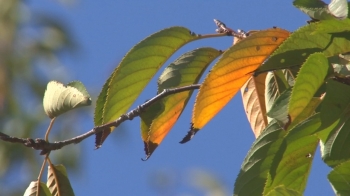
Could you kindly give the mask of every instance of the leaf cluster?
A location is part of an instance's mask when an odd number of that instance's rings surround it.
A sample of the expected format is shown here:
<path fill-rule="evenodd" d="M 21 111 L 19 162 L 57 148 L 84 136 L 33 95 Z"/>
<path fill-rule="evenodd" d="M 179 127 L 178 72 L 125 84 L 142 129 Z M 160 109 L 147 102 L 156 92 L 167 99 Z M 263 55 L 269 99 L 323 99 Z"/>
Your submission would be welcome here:
<path fill-rule="evenodd" d="M 326 164 L 333 168 L 328 178 L 337 195 L 350 195 L 348 168 L 350 153 L 346 150 L 349 146 L 350 82 L 349 63 L 350 41 L 348 7 L 348 1 L 334 0 L 328 5 L 321 1 L 305 0 L 295 0 L 293 4 L 312 18 L 311 22 L 292 33 L 277 27 L 252 32 L 234 31 L 216 19 L 219 34 L 199 35 L 183 27 L 171 27 L 150 35 L 132 48 L 124 57 L 106 81 L 96 102 L 94 121 L 97 129 L 95 146 L 99 148 L 117 125 L 112 123 L 123 117 L 155 74 L 172 55 L 185 44 L 196 40 L 224 36 L 234 36 L 236 40 L 233 46 L 224 51 L 208 47 L 199 48 L 186 52 L 166 67 L 158 80 L 158 94 L 171 90 L 175 92 L 165 97 L 155 98 L 149 107 L 140 107 L 137 111 L 141 119 L 141 134 L 147 160 L 164 139 L 179 118 L 194 90 L 176 92 L 178 89 L 198 83 L 204 72 L 217 57 L 218 59 L 200 85 L 193 108 L 190 130 L 180 143 L 188 142 L 241 90 L 244 108 L 256 138 L 242 165 L 234 187 L 234 195 L 301 195 L 305 189 L 317 146 L 320 145 L 322 158 Z M 56 82 L 50 82 L 44 98 L 44 107 L 48 116 L 53 119 L 62 113 L 80 106 L 89 105 L 91 101 L 85 89 L 78 82 L 65 86 Z M 67 182 L 65 170 L 58 166 L 53 166 L 50 162 L 48 186 L 52 194 L 60 190 L 60 184 L 66 188 L 70 187 Z M 27 190 L 29 196 L 33 190 L 47 192 L 45 186 L 35 181 Z"/>

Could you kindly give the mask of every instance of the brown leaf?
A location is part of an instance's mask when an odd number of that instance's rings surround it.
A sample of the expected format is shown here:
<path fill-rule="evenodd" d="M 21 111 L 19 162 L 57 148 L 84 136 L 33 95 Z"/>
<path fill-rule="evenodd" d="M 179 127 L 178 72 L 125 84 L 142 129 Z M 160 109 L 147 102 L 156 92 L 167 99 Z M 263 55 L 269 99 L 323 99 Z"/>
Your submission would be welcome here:
<path fill-rule="evenodd" d="M 256 138 L 258 137 L 267 125 L 268 123 L 266 114 L 265 97 L 265 80 L 267 73 L 263 73 L 255 77 L 253 76 L 242 86 L 241 91 L 244 108 L 249 122 L 250 122 L 251 127 Z"/>

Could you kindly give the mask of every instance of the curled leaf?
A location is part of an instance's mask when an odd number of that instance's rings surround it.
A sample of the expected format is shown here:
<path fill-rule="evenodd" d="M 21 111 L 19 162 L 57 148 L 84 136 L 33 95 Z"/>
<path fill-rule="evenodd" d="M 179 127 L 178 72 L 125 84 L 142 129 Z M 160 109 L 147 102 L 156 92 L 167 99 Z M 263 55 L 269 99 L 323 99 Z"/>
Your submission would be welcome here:
<path fill-rule="evenodd" d="M 45 112 L 50 118 L 54 118 L 63 113 L 78 107 L 87 106 L 91 104 L 91 100 L 90 96 L 81 82 L 77 81 L 72 82 L 67 84 L 66 86 L 59 82 L 55 81 L 50 81 L 47 86 L 47 88 L 44 95 L 43 104 Z"/>
<path fill-rule="evenodd" d="M 269 72 L 267 74 L 265 84 L 266 84 L 265 91 L 265 98 L 266 112 L 270 111 L 277 98 L 287 89 L 291 87 L 290 86 L 287 81 L 282 71 L 283 70 L 275 70 L 277 71 Z M 268 119 L 268 123 L 269 123 L 274 119 L 268 116 L 267 121 Z"/>
<path fill-rule="evenodd" d="M 260 135 L 267 125 L 267 121 L 265 101 L 265 81 L 267 73 L 263 73 L 255 77 L 253 76 L 245 83 L 241 89 L 243 104 L 248 120 L 249 121 L 254 134 L 256 138 Z"/>
<path fill-rule="evenodd" d="M 346 0 L 332 0 L 328 6 L 328 9 L 330 13 L 334 16 L 339 19 L 344 19 L 348 17 L 348 1 Z"/>
<path fill-rule="evenodd" d="M 311 17 L 312 19 L 321 20 L 333 19 L 334 18 L 330 12 L 329 12 L 327 4 L 322 1 L 314 0 L 309 1 L 301 0 L 294 0 L 292 4 L 303 12 Z"/>
<path fill-rule="evenodd" d="M 290 117 L 288 114 L 288 105 L 290 98 L 291 93 L 291 89 L 288 89 L 282 93 L 275 101 L 271 107 L 271 109 L 267 112 L 267 116 L 276 120 L 284 127 L 289 123 L 290 123 Z"/>

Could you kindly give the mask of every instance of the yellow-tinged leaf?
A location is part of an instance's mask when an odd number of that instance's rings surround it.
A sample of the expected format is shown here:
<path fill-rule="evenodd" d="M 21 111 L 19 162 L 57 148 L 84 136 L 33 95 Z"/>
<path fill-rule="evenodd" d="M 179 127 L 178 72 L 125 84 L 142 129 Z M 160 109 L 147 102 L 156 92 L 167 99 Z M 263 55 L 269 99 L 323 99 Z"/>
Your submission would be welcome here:
<path fill-rule="evenodd" d="M 288 31 L 277 28 L 270 29 L 259 31 L 237 43 L 228 50 L 222 56 L 205 79 L 198 93 L 192 116 L 192 127 L 188 134 L 180 143 L 184 143 L 190 140 L 198 130 L 202 128 L 227 104 L 252 75 L 254 70 L 256 70 L 269 56 L 290 34 Z"/>
<path fill-rule="evenodd" d="M 292 121 L 300 114 L 309 103 L 317 91 L 324 82 L 328 72 L 329 67 L 327 57 L 322 53 L 315 53 L 311 54 L 302 66 L 298 74 L 291 96 L 288 107 L 288 112 Z"/>
<path fill-rule="evenodd" d="M 141 135 L 145 145 L 146 160 L 147 160 L 169 132 L 180 116 L 188 101 L 193 91 L 187 91 L 170 95 L 160 100 L 147 109 L 140 115 L 141 119 Z M 165 89 L 180 87 L 197 83 L 204 71 L 213 60 L 219 56 L 222 52 L 212 48 L 204 47 L 206 48 L 199 48 L 184 54 L 168 66 L 161 75 L 158 81 L 158 94 L 162 92 Z"/>
<path fill-rule="evenodd" d="M 268 73 L 264 73 L 262 74 L 261 74 L 256 77 L 252 76 L 243 86 L 241 89 L 242 98 L 244 107 L 248 120 L 250 123 L 253 132 L 256 138 L 258 137 L 268 124 L 266 113 L 265 98 L 265 81 L 267 74 Z"/>
<path fill-rule="evenodd" d="M 297 125 L 306 119 L 311 116 L 315 113 L 315 110 L 321 102 L 321 99 L 318 97 L 313 97 L 308 104 L 303 110 L 291 123 L 288 127 L 290 129 Z"/>

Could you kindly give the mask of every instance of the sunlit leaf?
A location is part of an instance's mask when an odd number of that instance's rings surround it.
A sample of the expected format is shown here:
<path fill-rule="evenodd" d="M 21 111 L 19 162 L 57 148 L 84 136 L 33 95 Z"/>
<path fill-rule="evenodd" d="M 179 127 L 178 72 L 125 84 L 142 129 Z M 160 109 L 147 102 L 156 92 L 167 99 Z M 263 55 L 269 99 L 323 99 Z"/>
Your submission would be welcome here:
<path fill-rule="evenodd" d="M 24 194 L 24 196 L 50 196 L 52 195 L 49 190 L 45 183 L 41 182 L 40 181 L 40 186 L 38 191 L 38 181 L 32 181 L 26 190 Z"/>
<path fill-rule="evenodd" d="M 334 18 L 331 13 L 330 14 L 328 8 L 327 4 L 322 1 L 316 0 L 294 0 L 293 3 L 293 5 L 309 16 L 314 19 L 321 20 L 332 19 Z"/>
<path fill-rule="evenodd" d="M 48 186 L 51 193 L 55 196 L 74 196 L 74 193 L 70 183 L 68 177 L 65 167 L 62 165 L 50 165 L 52 166 L 48 166 L 48 173 L 47 186 Z"/>
<path fill-rule="evenodd" d="M 313 23 L 303 27 L 292 33 L 290 37 L 284 42 L 281 45 L 263 65 L 259 67 L 256 71 L 258 73 L 272 70 L 281 69 L 301 65 L 307 59 L 310 54 L 317 52 L 322 52 L 327 57 L 331 57 L 340 54 L 346 53 L 350 51 L 350 33 L 346 33 L 346 32 L 334 34 L 322 33 L 312 34 L 317 28 L 317 23 Z"/>
<path fill-rule="evenodd" d="M 267 193 L 279 186 L 284 185 L 287 189 L 291 189 L 302 193 L 305 189 L 308 177 L 311 167 L 314 154 L 319 140 L 314 134 L 318 130 L 321 125 L 320 116 L 316 114 L 301 123 L 291 130 L 285 138 L 283 144 L 280 148 L 271 166 L 270 174 L 265 186 L 264 193 Z"/>
<path fill-rule="evenodd" d="M 321 99 L 317 97 L 313 97 L 308 104 L 304 109 L 291 123 L 288 127 L 288 129 L 294 128 L 293 127 L 306 119 L 311 116 L 315 114 L 315 111 L 317 107 L 318 107 L 322 100 Z"/>
<path fill-rule="evenodd" d="M 265 195 L 266 196 L 302 196 L 303 194 L 297 191 L 291 189 L 287 189 L 284 185 L 282 185 L 275 187 L 275 188 Z"/>
<path fill-rule="evenodd" d="M 332 185 L 333 188 L 337 196 L 345 196 L 350 195 L 350 161 L 347 161 L 343 163 L 334 168 L 328 175 L 328 179 Z"/>
<path fill-rule="evenodd" d="M 282 71 L 283 70 L 275 70 L 277 71 L 269 72 L 267 73 L 265 84 L 266 84 L 265 93 L 265 98 L 266 110 L 267 112 L 270 111 L 277 98 L 287 89 L 290 88 L 290 87 Z M 273 118 L 269 117 L 267 117 L 269 124 Z"/>
<path fill-rule="evenodd" d="M 98 100 L 97 98 L 96 104 L 94 116 L 94 123 L 95 125 L 99 125 L 103 124 L 103 118 L 96 118 L 98 117 L 102 117 L 103 113 L 103 109 L 105 101 L 107 97 L 108 85 L 111 78 L 108 78 L 101 91 Z M 104 128 L 104 130 L 96 134 L 95 141 L 95 147 L 97 148 L 101 147 L 101 146 L 104 141 L 108 136 L 114 128 L 113 127 L 111 128 L 107 127 L 109 128 Z"/>
<path fill-rule="evenodd" d="M 349 32 L 350 30 L 350 19 L 348 18 L 344 20 L 326 20 L 318 22 L 315 31 L 311 34 L 324 33 L 334 33 Z"/>
<path fill-rule="evenodd" d="M 211 71 L 206 77 L 198 93 L 193 111 L 191 129 L 185 138 L 180 142 L 183 143 L 189 141 L 194 136 L 196 132 L 204 126 L 227 104 L 252 75 L 254 70 L 261 65 L 278 46 L 289 36 L 289 32 L 278 28 L 274 28 L 257 32 L 239 42 L 226 51 L 214 66 Z"/>
<path fill-rule="evenodd" d="M 248 120 L 249 121 L 254 134 L 256 138 L 258 137 L 268 124 L 267 119 L 266 113 L 265 98 L 265 81 L 267 73 L 263 73 L 265 74 L 261 74 L 256 77 L 253 76 L 245 83 L 241 89 L 243 104 Z"/>
<path fill-rule="evenodd" d="M 267 177 L 272 163 L 275 157 L 276 153 L 280 148 L 284 137 L 287 132 L 281 129 L 277 123 L 273 121 L 266 128 L 253 144 L 246 157 L 241 167 L 241 169 L 234 186 L 234 195 L 251 195 L 253 196 L 258 195 L 262 195 Z"/>
<path fill-rule="evenodd" d="M 165 97 L 154 104 L 140 115 L 141 119 L 141 133 L 145 146 L 146 160 L 150 156 L 156 148 L 161 142 L 171 129 L 181 114 L 189 99 L 193 91 L 188 91 L 186 92 L 178 93 Z M 180 57 L 167 67 L 161 75 L 158 82 L 158 94 L 167 89 L 179 87 L 197 83 L 204 71 L 211 62 L 221 54 L 221 52 L 212 48 L 200 48 L 186 53 Z"/>
<path fill-rule="evenodd" d="M 115 120 L 126 112 L 158 70 L 168 58 L 182 46 L 191 41 L 202 38 L 183 27 L 172 27 L 160 31 L 148 37 L 133 47 L 125 56 L 107 80 L 99 96 L 98 96 L 94 119 L 95 125 L 100 125 Z M 107 134 L 102 133 L 102 134 L 97 135 L 96 141 L 101 142 L 95 144 L 98 148 L 105 139 L 97 138 Z"/>
<path fill-rule="evenodd" d="M 72 82 L 67 84 L 66 86 L 59 82 L 55 81 L 48 82 L 47 88 L 45 92 L 43 103 L 44 109 L 47 115 L 51 118 L 53 118 L 63 113 L 78 107 L 90 105 L 91 104 L 91 100 L 90 96 L 81 82 L 77 81 Z"/>
<path fill-rule="evenodd" d="M 345 19 L 348 15 L 348 1 L 346 0 L 331 0 L 330 4 L 328 5 L 328 9 L 331 14 L 336 17 L 340 19 Z"/>
<path fill-rule="evenodd" d="M 328 72 L 329 65 L 326 57 L 321 53 L 315 53 L 311 54 L 304 64 L 302 66 L 296 79 L 296 81 L 292 91 L 291 96 L 288 107 L 288 112 L 292 121 L 302 112 L 309 103 L 318 89 L 324 82 L 326 76 Z"/>

